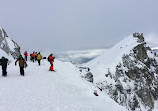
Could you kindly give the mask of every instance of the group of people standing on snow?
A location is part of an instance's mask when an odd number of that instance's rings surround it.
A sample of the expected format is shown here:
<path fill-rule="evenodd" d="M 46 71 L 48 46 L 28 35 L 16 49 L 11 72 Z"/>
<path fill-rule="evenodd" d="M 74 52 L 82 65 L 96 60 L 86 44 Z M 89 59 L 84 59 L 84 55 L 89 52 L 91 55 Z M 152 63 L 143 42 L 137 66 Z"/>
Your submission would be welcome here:
<path fill-rule="evenodd" d="M 28 67 L 27 66 L 27 65 L 26 61 L 28 60 L 28 54 L 26 50 L 24 53 L 24 59 L 21 54 L 19 57 L 15 62 L 15 66 L 16 66 L 18 61 L 19 63 L 20 71 L 20 75 L 24 76 L 24 68 Z M 9 62 L 7 58 L 3 57 L 0 59 L 0 64 L 2 67 L 2 76 L 6 77 L 7 75 L 7 65 L 9 65 Z M 46 59 L 46 57 L 42 57 L 42 56 L 39 51 L 39 53 L 32 52 L 34 53 L 30 54 L 30 60 L 33 62 L 38 61 L 39 67 L 41 65 L 41 61 L 42 59 Z M 52 53 L 48 56 L 48 58 L 47 59 L 49 63 L 50 61 L 51 67 L 50 65 L 49 71 L 54 71 L 53 64 L 55 58 Z"/>
<path fill-rule="evenodd" d="M 38 64 L 41 65 L 41 60 L 43 59 L 41 53 L 40 55 L 40 51 L 39 53 L 35 52 L 34 52 L 30 54 L 30 60 L 33 62 L 38 61 Z M 28 55 L 27 51 L 24 52 L 25 59 L 27 62 Z"/>

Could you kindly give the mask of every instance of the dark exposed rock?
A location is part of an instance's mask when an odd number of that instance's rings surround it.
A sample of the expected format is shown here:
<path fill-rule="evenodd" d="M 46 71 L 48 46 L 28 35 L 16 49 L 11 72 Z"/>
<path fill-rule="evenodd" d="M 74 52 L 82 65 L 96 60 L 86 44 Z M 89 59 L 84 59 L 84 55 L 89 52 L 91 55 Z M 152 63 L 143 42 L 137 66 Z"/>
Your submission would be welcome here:
<path fill-rule="evenodd" d="M 85 77 L 87 80 L 88 81 L 93 83 L 93 76 L 91 72 L 88 72 L 85 76 Z"/>
<path fill-rule="evenodd" d="M 88 81 L 93 83 L 93 75 L 90 71 L 90 68 L 86 67 L 79 67 L 79 71 L 83 74 L 82 78 L 83 77 Z"/>
<path fill-rule="evenodd" d="M 148 58 L 148 56 L 146 50 L 144 46 L 144 42 L 143 44 L 141 44 L 135 47 L 133 50 L 136 55 L 136 59 L 139 60 L 143 60 L 147 58 Z"/>

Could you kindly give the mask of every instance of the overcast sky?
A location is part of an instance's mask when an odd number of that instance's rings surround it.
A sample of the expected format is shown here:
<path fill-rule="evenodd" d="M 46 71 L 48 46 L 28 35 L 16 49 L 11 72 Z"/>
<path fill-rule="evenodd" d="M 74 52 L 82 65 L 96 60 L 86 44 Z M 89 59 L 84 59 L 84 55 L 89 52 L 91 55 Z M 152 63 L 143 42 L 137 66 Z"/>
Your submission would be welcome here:
<path fill-rule="evenodd" d="M 146 39 L 151 46 L 158 46 L 158 39 L 157 35 L 158 31 L 158 0 L 0 0 L 0 24 L 6 31 L 10 37 L 17 41 L 20 46 L 25 50 L 30 50 L 51 49 L 55 51 L 60 51 L 80 49 L 95 48 L 105 48 L 114 44 L 115 44 L 125 37 L 135 32 L 142 32 L 146 35 Z"/>

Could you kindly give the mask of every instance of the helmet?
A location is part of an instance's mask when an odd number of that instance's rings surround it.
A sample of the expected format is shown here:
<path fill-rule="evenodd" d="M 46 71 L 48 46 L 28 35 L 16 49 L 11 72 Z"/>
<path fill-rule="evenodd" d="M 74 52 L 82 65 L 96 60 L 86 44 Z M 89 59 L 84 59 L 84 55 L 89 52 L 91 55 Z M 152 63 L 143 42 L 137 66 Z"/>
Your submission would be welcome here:
<path fill-rule="evenodd" d="M 20 55 L 19 58 L 22 58 L 22 55 Z"/>
<path fill-rule="evenodd" d="M 2 59 L 5 59 L 4 55 L 3 57 L 2 55 Z"/>

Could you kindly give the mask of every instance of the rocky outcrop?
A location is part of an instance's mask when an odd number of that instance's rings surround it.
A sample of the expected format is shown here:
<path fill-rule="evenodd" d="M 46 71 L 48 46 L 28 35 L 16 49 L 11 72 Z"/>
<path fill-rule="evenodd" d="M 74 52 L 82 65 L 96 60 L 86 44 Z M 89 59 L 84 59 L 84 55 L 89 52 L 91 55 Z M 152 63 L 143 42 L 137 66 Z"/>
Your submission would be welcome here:
<path fill-rule="evenodd" d="M 0 27 L 0 49 L 1 49 L 7 53 L 7 54 L 11 54 L 13 58 L 17 58 L 20 54 L 20 47 L 19 46 L 15 41 L 8 37 L 7 33 L 6 33 L 2 27 Z"/>
<path fill-rule="evenodd" d="M 103 82 L 102 83 L 98 83 L 98 87 L 102 89 L 107 91 L 111 98 L 112 98 L 121 105 L 125 106 L 130 110 L 135 111 L 133 110 L 137 110 L 141 111 L 144 107 L 144 109 L 150 110 L 154 108 L 154 101 L 158 99 L 158 75 L 157 71 L 158 67 L 157 66 L 158 64 L 153 54 L 152 59 L 148 54 L 152 55 L 152 51 L 147 48 L 145 43 L 142 34 L 136 34 L 138 35 L 133 37 L 138 37 L 138 42 L 140 43 L 138 46 L 134 47 L 130 54 L 125 54 L 122 58 L 122 62 L 117 65 L 115 74 L 110 75 L 115 81 L 115 85 L 112 86 Z"/>
<path fill-rule="evenodd" d="M 89 68 L 87 67 L 79 67 L 80 70 L 78 71 L 82 72 L 80 74 L 82 75 L 80 76 L 86 79 L 86 80 L 93 83 L 93 74 L 91 73 Z"/>
<path fill-rule="evenodd" d="M 98 82 L 98 81 L 95 83 L 97 87 L 103 91 L 104 91 L 114 100 L 119 104 L 126 107 L 128 110 L 133 111 L 150 111 L 154 108 L 155 102 L 158 98 L 158 58 L 156 54 L 147 46 L 144 38 L 142 32 L 141 34 L 137 33 L 133 33 L 134 41 L 136 38 L 136 43 L 131 43 L 130 50 L 129 52 L 127 51 L 128 53 L 124 53 L 121 58 L 121 59 L 122 60 L 118 59 L 119 60 L 116 66 L 113 65 L 116 63 L 112 63 L 112 65 L 113 66 L 108 68 L 102 81 Z M 99 60 L 100 58 L 100 62 L 104 57 L 109 57 L 107 56 L 103 56 L 98 59 L 95 59 L 97 60 L 90 63 L 93 64 L 93 63 L 98 64 L 92 69 L 102 66 L 99 66 Z M 120 52 L 124 50 L 122 46 L 116 45 L 117 46 L 113 48 L 112 51 L 114 51 L 113 49 L 117 49 L 116 47 L 121 47 Z M 123 45 L 125 48 L 125 50 L 128 50 L 127 45 Z M 97 73 L 99 74 L 99 70 L 101 69 L 102 68 L 97 69 Z M 129 38 L 125 41 L 126 42 L 130 40 Z M 122 45 L 124 41 L 120 43 Z M 104 71 L 100 71 L 101 74 Z M 91 73 L 96 72 L 95 70 Z M 109 66 L 111 65 L 107 64 L 105 64 Z M 118 57 L 117 55 L 116 53 L 116 57 Z M 107 63 L 109 62 L 105 62 L 103 63 Z M 133 48 L 131 48 L 132 45 Z"/>

